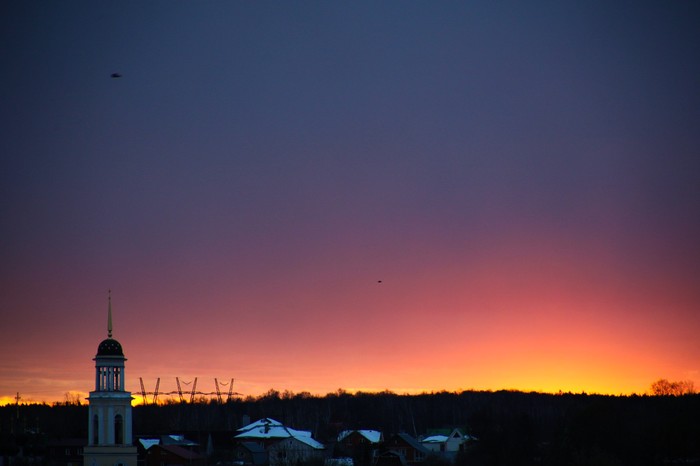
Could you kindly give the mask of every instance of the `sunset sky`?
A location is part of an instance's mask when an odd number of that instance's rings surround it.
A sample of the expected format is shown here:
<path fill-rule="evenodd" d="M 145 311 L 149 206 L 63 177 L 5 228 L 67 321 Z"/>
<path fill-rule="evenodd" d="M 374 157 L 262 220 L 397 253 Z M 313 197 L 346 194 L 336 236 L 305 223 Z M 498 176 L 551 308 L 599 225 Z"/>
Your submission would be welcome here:
<path fill-rule="evenodd" d="M 700 2 L 696 1 L 513 2 L 152 1 L 1 2 L 0 9 L 0 222 L 0 402 L 56 401 L 94 389 L 94 354 L 107 333 L 107 293 L 112 290 L 114 336 L 125 347 L 127 389 L 137 393 L 141 376 L 148 389 L 176 390 L 175 378 L 197 380 L 200 391 L 214 391 L 214 382 L 235 379 L 235 392 L 253 396 L 271 389 L 324 394 L 338 389 L 406 393 L 461 389 L 563 391 L 615 394 L 644 393 L 656 379 L 700 381 Z"/>

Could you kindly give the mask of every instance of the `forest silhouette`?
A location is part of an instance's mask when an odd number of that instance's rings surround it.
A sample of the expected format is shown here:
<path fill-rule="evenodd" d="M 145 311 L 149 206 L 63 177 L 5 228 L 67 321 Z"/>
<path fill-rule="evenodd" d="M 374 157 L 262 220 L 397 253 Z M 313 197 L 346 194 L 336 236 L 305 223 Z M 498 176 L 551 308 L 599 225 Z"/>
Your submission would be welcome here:
<path fill-rule="evenodd" d="M 134 406 L 134 432 L 136 437 L 177 433 L 186 435 L 206 445 L 208 436 L 224 440 L 217 444 L 209 463 L 225 462 L 236 430 L 248 422 L 265 417 L 273 418 L 293 428 L 311 431 L 315 438 L 327 445 L 328 454 L 333 454 L 338 433 L 348 429 L 372 429 L 381 431 L 386 436 L 403 432 L 418 438 L 433 429 L 455 427 L 476 438 L 455 460 L 456 466 L 479 465 L 637 465 L 700 464 L 700 394 L 654 396 L 650 395 L 615 396 L 565 393 L 557 394 L 528 393 L 515 391 L 486 391 L 444 392 L 416 395 L 401 395 L 390 392 L 350 394 L 342 390 L 323 396 L 271 390 L 258 397 L 235 398 L 225 403 L 201 398 L 192 403 L 169 402 Z M 0 408 L 0 454 L 7 459 L 21 444 L 38 449 L 51 438 L 87 438 L 87 404 L 69 400 L 51 405 L 44 404 L 8 405 Z M 435 457 L 426 459 L 425 466 L 442 466 L 445 460 Z"/>

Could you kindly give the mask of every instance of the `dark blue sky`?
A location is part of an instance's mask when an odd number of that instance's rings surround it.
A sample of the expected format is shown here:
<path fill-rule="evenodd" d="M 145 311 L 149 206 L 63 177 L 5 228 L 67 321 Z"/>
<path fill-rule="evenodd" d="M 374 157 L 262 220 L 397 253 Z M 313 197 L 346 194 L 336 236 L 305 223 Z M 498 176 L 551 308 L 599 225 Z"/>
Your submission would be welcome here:
<path fill-rule="evenodd" d="M 700 206 L 700 8 L 695 1 L 618 2 L 121 2 L 5 3 L 0 7 L 0 49 L 4 64 L 0 82 L 2 261 L 2 353 L 23 343 L 11 335 L 78 328 L 67 323 L 76 320 L 99 330 L 104 292 L 110 286 L 123 297 L 128 331 L 146 308 L 153 323 L 170 313 L 185 321 L 195 310 L 213 321 L 264 327 L 283 339 L 288 326 L 309 325 L 325 335 L 337 331 L 337 314 L 355 313 L 362 318 L 397 311 L 415 319 L 433 304 L 448 319 L 491 308 L 505 316 L 522 308 L 550 309 L 553 295 L 566 296 L 562 320 L 573 311 L 609 319 L 612 340 L 621 321 L 651 330 L 666 315 L 669 341 L 684 341 L 687 329 L 698 330 Z M 662 357 L 673 377 L 697 378 L 698 345 Z M 358 286 L 381 279 L 398 287 L 372 302 Z M 392 327 L 381 319 L 359 335 L 369 340 Z M 648 373 L 609 386 L 644 387 Z M 481 377 L 476 385 L 520 383 Z M 582 293 L 598 304 L 579 311 Z M 180 336 L 189 328 L 173 323 L 169 331 Z M 508 325 L 492 336 L 503 344 Z M 21 360 L 1 372 L 20 373 Z M 98 337 L 75 337 L 81 345 Z M 248 316 L 265 313 L 262 323 Z M 396 386 L 417 388 L 407 380 Z M 499 326 L 482 315 L 477 320 Z"/>

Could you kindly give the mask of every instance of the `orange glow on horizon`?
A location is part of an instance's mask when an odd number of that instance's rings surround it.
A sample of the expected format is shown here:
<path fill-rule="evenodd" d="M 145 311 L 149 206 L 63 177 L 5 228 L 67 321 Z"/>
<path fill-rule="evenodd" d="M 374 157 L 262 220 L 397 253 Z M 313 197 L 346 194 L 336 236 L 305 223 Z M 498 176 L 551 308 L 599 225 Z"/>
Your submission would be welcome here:
<path fill-rule="evenodd" d="M 153 391 L 157 377 L 162 379 L 160 392 L 176 391 L 175 376 L 199 379 L 199 391 L 214 391 L 213 379 L 235 377 L 235 392 L 257 397 L 271 389 L 322 396 L 339 390 L 371 392 L 418 393 L 471 390 L 511 390 L 557 393 L 644 394 L 658 378 L 698 381 L 692 296 L 683 295 L 672 278 L 657 282 L 631 266 L 617 264 L 613 254 L 595 250 L 581 252 L 555 237 L 528 238 L 530 250 L 518 249 L 518 238 L 501 238 L 469 261 L 456 255 L 445 262 L 435 263 L 431 255 L 403 257 L 398 263 L 386 263 L 381 284 L 366 279 L 367 272 L 352 261 L 353 250 L 339 255 L 350 264 L 343 275 L 320 259 L 306 262 L 298 275 L 283 271 L 261 284 L 246 283 L 241 294 L 221 291 L 192 296 L 168 295 L 151 290 L 116 303 L 117 323 L 115 336 L 122 344 L 127 357 L 126 382 L 137 404 L 142 403 L 138 377 L 143 377 L 147 391 Z M 8 365 L 13 372 L 27 371 L 16 385 L 24 400 L 64 401 L 64 393 L 75 387 L 91 388 L 93 367 L 90 361 L 105 324 L 97 318 L 91 327 L 68 345 L 65 366 L 50 373 Z M 152 308 L 169 309 L 169 317 L 158 321 L 157 332 L 140 318 Z M 187 321 L 172 316 L 190 316 L 193 307 L 205 309 L 209 320 Z M 41 377 L 41 395 L 21 392 Z M 50 347 L 33 349 L 37 365 Z M 5 404 L 13 404 L 12 391 L 3 397 Z"/>

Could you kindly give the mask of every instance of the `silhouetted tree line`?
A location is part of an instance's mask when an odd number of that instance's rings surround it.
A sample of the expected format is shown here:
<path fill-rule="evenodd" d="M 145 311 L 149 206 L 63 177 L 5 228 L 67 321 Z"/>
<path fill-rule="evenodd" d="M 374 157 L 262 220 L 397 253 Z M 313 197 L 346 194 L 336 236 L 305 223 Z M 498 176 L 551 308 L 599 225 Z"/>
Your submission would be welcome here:
<path fill-rule="evenodd" d="M 235 430 L 262 417 L 274 418 L 294 428 L 311 431 L 316 439 L 329 445 L 330 452 L 339 432 L 349 429 L 376 429 L 387 435 L 403 431 L 417 437 L 432 428 L 457 427 L 478 439 L 456 457 L 457 466 L 480 465 L 631 465 L 700 464 L 700 395 L 668 396 L 612 396 L 577 394 L 544 394 L 509 391 L 487 392 L 470 391 L 459 393 L 442 392 L 418 395 L 398 395 L 390 392 L 349 394 L 341 390 L 323 397 L 271 390 L 259 397 L 239 398 L 226 403 L 202 399 L 194 403 L 169 403 L 134 407 L 134 435 L 156 435 L 168 433 L 185 433 L 203 440 L 209 432 L 223 433 L 223 438 L 232 438 Z M 8 455 L 20 440 L 26 442 L 28 434 L 50 438 L 87 437 L 87 405 L 65 403 L 58 405 L 11 405 L 0 408 L 0 455 Z M 443 466 L 444 460 L 429 457 L 424 466 Z"/>
<path fill-rule="evenodd" d="M 654 395 L 665 395 L 680 396 L 690 394 L 695 394 L 694 382 L 689 380 L 681 381 L 669 381 L 666 379 L 659 379 L 651 385 L 651 393 Z"/>

